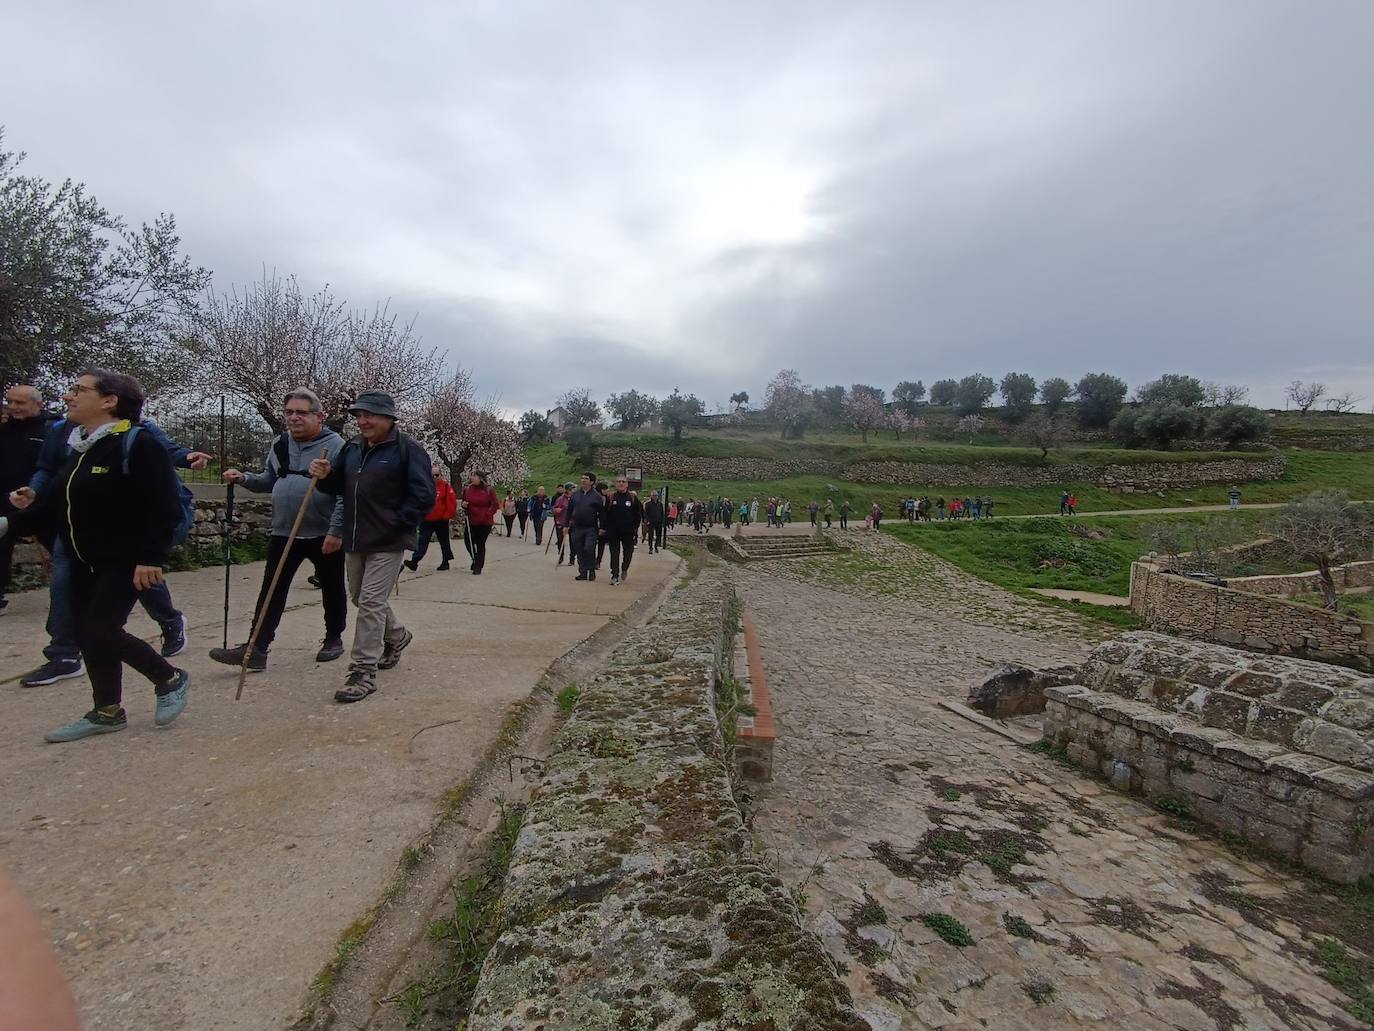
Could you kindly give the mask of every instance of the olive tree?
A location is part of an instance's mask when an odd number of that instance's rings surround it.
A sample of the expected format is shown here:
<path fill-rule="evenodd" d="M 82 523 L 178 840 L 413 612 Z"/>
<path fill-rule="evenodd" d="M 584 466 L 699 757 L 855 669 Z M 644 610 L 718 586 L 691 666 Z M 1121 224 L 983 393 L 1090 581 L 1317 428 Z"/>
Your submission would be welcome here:
<path fill-rule="evenodd" d="M 1352 502 L 1346 492 L 1318 491 L 1300 500 L 1286 504 L 1270 522 L 1269 533 L 1291 560 L 1316 565 L 1325 609 L 1336 610 L 1339 601 L 1332 572 L 1333 565 L 1367 558 L 1374 540 L 1374 523 L 1364 508 Z"/>

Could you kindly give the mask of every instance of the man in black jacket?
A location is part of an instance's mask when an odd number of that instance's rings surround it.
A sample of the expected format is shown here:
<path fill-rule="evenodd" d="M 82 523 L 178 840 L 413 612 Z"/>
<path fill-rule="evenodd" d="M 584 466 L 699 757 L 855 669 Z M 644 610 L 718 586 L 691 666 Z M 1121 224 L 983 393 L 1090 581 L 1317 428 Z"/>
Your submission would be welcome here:
<path fill-rule="evenodd" d="M 658 491 L 653 491 L 649 500 L 644 506 L 644 518 L 647 524 L 649 532 L 648 541 L 650 554 L 654 553 L 663 547 L 666 518 L 664 506 L 659 497 Z"/>
<path fill-rule="evenodd" d="M 611 585 L 616 586 L 627 577 L 635 545 L 637 531 L 643 518 L 643 506 L 635 494 L 629 491 L 627 478 L 619 475 L 615 482 L 615 491 L 607 498 L 606 527 L 611 559 Z"/>
<path fill-rule="evenodd" d="M 595 580 L 596 570 L 596 548 L 599 531 L 604 530 L 605 500 L 601 493 L 593 487 L 594 480 L 592 472 L 582 474 L 579 490 L 570 493 L 567 510 L 567 523 L 569 528 L 571 552 L 576 558 L 578 569 L 577 580 Z"/>
<path fill-rule="evenodd" d="M 326 555 L 343 548 L 350 596 L 357 609 L 350 669 L 345 686 L 334 694 L 337 702 L 358 702 L 375 691 L 375 671 L 393 668 L 414 636 L 399 622 L 388 602 L 406 550 L 414 548 L 418 526 L 434 503 L 436 490 L 429 457 L 415 440 L 398 430 L 394 399 L 380 391 L 363 391 L 350 408 L 360 434 L 345 445 L 334 463 L 323 457 L 310 462 L 309 473 L 319 480 L 318 489 L 344 498 L 342 536 L 328 534 L 322 547 Z"/>
<path fill-rule="evenodd" d="M 8 499 L 9 493 L 27 485 L 34 471 L 48 430 L 57 417 L 43 412 L 41 396 L 35 386 L 17 385 L 9 388 L 4 397 L 4 419 L 0 423 L 0 516 L 15 510 Z M 0 538 L 0 616 L 9 607 L 5 596 L 10 580 L 14 537 Z"/>

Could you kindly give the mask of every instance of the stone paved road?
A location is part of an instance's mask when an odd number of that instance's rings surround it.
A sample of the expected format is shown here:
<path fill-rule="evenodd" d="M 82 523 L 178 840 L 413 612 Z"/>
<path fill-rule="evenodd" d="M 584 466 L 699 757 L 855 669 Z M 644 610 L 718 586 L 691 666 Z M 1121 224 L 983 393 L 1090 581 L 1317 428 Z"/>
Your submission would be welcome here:
<path fill-rule="evenodd" d="M 760 846 L 804 899 L 813 926 L 846 973 L 857 1003 L 874 1028 L 1000 1029 L 1086 1027 L 1260 1029 L 1359 1027 L 1342 1009 L 1343 995 L 1315 972 L 1312 939 L 1265 905 L 1305 884 L 1196 835 L 1142 804 L 937 707 L 938 699 L 963 699 L 968 685 L 1000 661 L 1056 665 L 1079 659 L 1102 631 L 1068 613 L 1021 600 L 888 538 L 851 532 L 844 540 L 864 550 L 835 558 L 761 563 L 733 573 L 755 618 L 779 727 L 774 782 L 758 790 L 753 828 Z M 923 919 L 924 914 L 950 915 L 965 925 L 974 942 L 962 948 L 947 943 Z"/>

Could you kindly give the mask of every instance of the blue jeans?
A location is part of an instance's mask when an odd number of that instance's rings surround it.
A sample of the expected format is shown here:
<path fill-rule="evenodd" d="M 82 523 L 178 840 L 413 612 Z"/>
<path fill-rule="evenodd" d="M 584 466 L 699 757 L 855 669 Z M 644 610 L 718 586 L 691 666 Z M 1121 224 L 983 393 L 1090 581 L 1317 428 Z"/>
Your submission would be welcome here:
<path fill-rule="evenodd" d="M 70 558 L 60 537 L 55 542 L 51 555 L 49 592 L 50 596 L 50 608 L 45 628 L 50 640 L 44 651 L 44 657 L 52 661 L 73 662 L 80 660 L 80 652 L 76 642 L 70 595 L 71 571 Z M 163 628 L 179 626 L 183 614 L 173 604 L 169 589 L 165 581 L 138 593 L 138 598 L 148 615 Z"/>

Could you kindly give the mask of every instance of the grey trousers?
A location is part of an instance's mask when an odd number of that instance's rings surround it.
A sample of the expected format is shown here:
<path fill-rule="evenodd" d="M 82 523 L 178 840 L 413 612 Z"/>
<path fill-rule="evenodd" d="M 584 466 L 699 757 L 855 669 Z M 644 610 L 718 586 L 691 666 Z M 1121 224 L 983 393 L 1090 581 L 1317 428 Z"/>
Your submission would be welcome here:
<path fill-rule="evenodd" d="M 404 635 L 405 629 L 390 607 L 389 598 L 397 580 L 404 551 L 391 552 L 347 553 L 345 557 L 349 596 L 356 608 L 355 627 L 350 666 L 351 670 L 374 673 L 386 643 L 396 641 Z"/>

